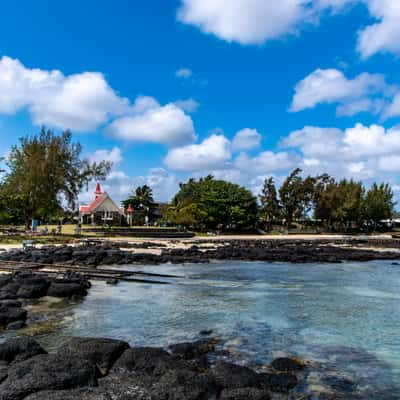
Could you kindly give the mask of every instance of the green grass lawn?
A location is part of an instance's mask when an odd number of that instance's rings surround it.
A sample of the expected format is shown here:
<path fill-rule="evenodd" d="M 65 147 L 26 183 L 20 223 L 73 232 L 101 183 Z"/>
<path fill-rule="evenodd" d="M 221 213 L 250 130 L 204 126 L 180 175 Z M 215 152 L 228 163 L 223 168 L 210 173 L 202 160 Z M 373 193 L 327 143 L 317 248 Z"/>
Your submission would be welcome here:
<path fill-rule="evenodd" d="M 21 244 L 25 240 L 34 240 L 38 244 L 63 244 L 82 236 L 89 237 L 97 236 L 96 234 L 84 232 L 83 231 L 81 236 L 77 236 L 75 232 L 76 224 L 69 224 L 67 225 L 63 225 L 62 234 L 60 235 L 45 235 L 35 234 L 35 235 L 23 233 L 24 226 L 17 226 L 11 227 L 19 230 L 15 235 L 7 235 L 3 233 L 0 233 L 0 244 Z M 47 225 L 49 233 L 54 229 L 57 230 L 57 225 Z M 38 233 L 39 231 L 45 226 L 38 227 Z"/>

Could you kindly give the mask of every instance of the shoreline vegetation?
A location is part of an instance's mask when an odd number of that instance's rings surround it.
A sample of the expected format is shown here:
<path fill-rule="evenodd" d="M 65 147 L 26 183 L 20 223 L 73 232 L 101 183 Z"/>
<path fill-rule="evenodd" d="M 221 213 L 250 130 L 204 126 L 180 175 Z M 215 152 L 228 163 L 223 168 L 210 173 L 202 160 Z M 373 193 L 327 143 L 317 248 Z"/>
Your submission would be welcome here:
<path fill-rule="evenodd" d="M 22 225 L 36 229 L 39 223 L 45 227 L 52 222 L 61 228 L 64 222 L 81 223 L 88 219 L 100 226 L 105 223 L 126 227 L 133 225 L 182 227 L 187 230 L 202 232 L 245 232 L 261 230 L 267 232 L 309 229 L 322 232 L 365 233 L 389 230 L 395 226 L 393 219 L 397 214 L 395 210 L 396 203 L 392 186 L 383 182 L 373 182 L 368 188 L 361 182 L 350 178 L 338 179 L 326 173 L 315 175 L 306 175 L 298 167 L 283 178 L 279 188 L 271 176 L 266 176 L 259 196 L 239 184 L 216 178 L 210 175 L 197 179 L 191 178 L 179 184 L 179 189 L 168 203 L 157 203 L 153 197 L 153 189 L 146 185 L 136 187 L 128 197 L 121 202 L 123 208 L 113 207 L 113 211 L 93 209 L 89 218 L 79 207 L 79 197 L 92 181 L 99 181 L 107 179 L 113 164 L 104 160 L 97 163 L 81 157 L 82 147 L 79 142 L 75 142 L 70 131 L 65 131 L 58 134 L 43 127 L 38 134 L 21 138 L 12 148 L 3 162 L 5 166 L 0 175 L 0 224 L 15 226 Z"/>

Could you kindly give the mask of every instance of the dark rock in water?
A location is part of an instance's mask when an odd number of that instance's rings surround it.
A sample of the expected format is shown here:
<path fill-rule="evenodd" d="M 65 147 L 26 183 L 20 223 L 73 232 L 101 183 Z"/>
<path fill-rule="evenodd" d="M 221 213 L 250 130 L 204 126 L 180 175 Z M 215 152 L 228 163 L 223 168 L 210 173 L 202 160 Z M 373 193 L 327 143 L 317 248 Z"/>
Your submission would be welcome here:
<path fill-rule="evenodd" d="M 340 391 L 345 393 L 349 393 L 355 390 L 356 386 L 355 382 L 347 378 L 338 376 L 331 375 L 329 376 L 323 377 L 322 382 L 334 389 L 335 390 Z"/>
<path fill-rule="evenodd" d="M 170 354 L 161 348 L 141 347 L 136 348 L 131 348 L 126 350 L 114 365 L 112 369 L 114 371 L 132 372 L 133 371 L 149 374 L 153 374 L 156 368 L 161 368 L 164 366 L 169 367 L 171 362 L 173 359 Z"/>
<path fill-rule="evenodd" d="M 23 400 L 157 400 L 150 397 L 146 389 L 139 386 L 134 382 L 127 382 L 123 380 L 116 380 L 115 382 L 111 382 L 108 378 L 102 379 L 102 380 L 99 388 L 85 388 L 70 390 L 43 391 L 30 395 Z"/>
<path fill-rule="evenodd" d="M 19 271 L 11 275 L 0 276 L 0 328 L 13 329 L 18 329 L 24 326 L 27 318 L 27 311 L 21 308 L 22 303 L 16 300 L 17 298 L 26 299 L 36 299 L 49 295 L 57 297 L 62 297 L 83 296 L 87 295 L 87 290 L 90 286 L 90 282 L 86 278 L 79 274 L 75 273 L 69 273 L 65 274 L 64 279 L 50 279 L 46 274 L 21 271 Z"/>
<path fill-rule="evenodd" d="M 21 337 L 19 338 L 13 338 L 8 340 L 0 345 L 0 360 L 7 363 L 24 361 L 34 356 L 42 354 L 46 354 L 46 351 L 34 340 L 28 337 Z"/>
<path fill-rule="evenodd" d="M 0 362 L 0 384 L 7 378 L 8 374 L 8 364 L 4 362 Z"/>
<path fill-rule="evenodd" d="M 22 283 L 18 290 L 17 295 L 18 298 L 22 298 L 31 299 L 38 298 L 46 296 L 47 292 L 50 283 L 47 279 L 39 278 L 34 279 L 30 279 Z"/>
<path fill-rule="evenodd" d="M 87 291 L 82 285 L 78 283 L 61 280 L 51 282 L 50 286 L 47 293 L 48 296 L 68 298 L 75 296 L 87 296 Z"/>
<path fill-rule="evenodd" d="M 150 396 L 150 389 L 153 383 L 154 383 L 153 378 L 144 374 L 120 373 L 122 374 L 111 374 L 108 376 L 99 380 L 99 385 L 98 392 L 109 397 L 105 397 L 106 399 L 115 400 L 157 400 L 156 398 Z M 99 400 L 103 398 L 99 396 Z"/>
<path fill-rule="evenodd" d="M 0 288 L 1 288 L 11 281 L 12 277 L 9 275 L 0 275 Z"/>
<path fill-rule="evenodd" d="M 233 388 L 256 387 L 260 387 L 260 379 L 257 373 L 250 369 L 246 367 L 233 364 L 225 362 L 219 362 L 211 371 L 212 376 L 214 377 L 218 385 L 223 388 L 227 388 L 231 389 Z"/>
<path fill-rule="evenodd" d="M 301 240 L 266 240 L 227 240 L 219 246 L 205 248 L 196 245 L 188 249 L 164 248 L 161 254 L 139 253 L 133 253 L 119 248 L 124 244 L 112 244 L 108 243 L 88 248 L 73 248 L 66 246 L 42 248 L 29 251 L 13 251 L 0 253 L 0 260 L 22 261 L 27 262 L 32 261 L 43 262 L 51 264 L 58 263 L 93 266 L 114 264 L 118 265 L 135 263 L 158 264 L 167 262 L 176 263 L 206 263 L 212 260 L 280 261 L 297 263 L 316 262 L 322 262 L 337 263 L 345 260 L 352 261 L 367 261 L 377 259 L 398 261 L 399 257 L 395 251 L 377 251 L 373 249 L 366 249 L 358 248 L 360 240 L 339 239 Z M 382 247 L 387 249 L 398 246 L 398 242 L 394 243 L 389 240 L 376 240 L 370 239 L 366 242 L 372 247 Z M 149 248 L 145 243 L 137 246 L 131 244 L 126 247 Z M 345 244 L 353 244 L 354 247 L 340 247 Z M 0 280 L 0 289 L 2 285 Z"/>
<path fill-rule="evenodd" d="M 68 390 L 41 391 L 30 395 L 23 400 L 118 400 L 132 400 L 128 397 L 119 399 L 120 398 L 112 398 L 107 394 L 103 394 L 99 392 L 97 388 L 86 388 L 82 389 Z"/>
<path fill-rule="evenodd" d="M 14 322 L 20 321 L 25 322 L 27 318 L 27 311 L 21 308 L 17 307 L 9 307 L 5 306 L 0 308 L 0 327 L 5 327 L 10 324 Z"/>
<path fill-rule="evenodd" d="M 172 354 L 180 357 L 184 359 L 188 360 L 199 357 L 203 355 L 211 352 L 215 350 L 215 341 L 211 339 L 204 339 L 206 340 L 201 340 L 194 342 L 186 342 L 173 345 L 169 346 L 169 348 Z"/>
<path fill-rule="evenodd" d="M 400 263 L 398 262 L 392 262 L 391 265 L 394 266 L 400 266 Z"/>
<path fill-rule="evenodd" d="M 163 375 L 151 388 L 151 393 L 152 399 L 191 400 L 200 400 L 205 399 L 212 400 L 217 399 L 218 389 L 213 378 L 206 374 L 196 373 L 192 371 L 182 370 L 171 370 Z"/>
<path fill-rule="evenodd" d="M 80 273 L 72 272 L 74 271 L 70 271 L 66 273 L 65 273 L 61 282 L 75 283 L 80 284 L 83 288 L 88 289 L 91 287 L 91 283 L 84 275 L 83 277 Z"/>
<path fill-rule="evenodd" d="M 0 301 L 0 308 L 5 307 L 14 307 L 18 308 L 22 307 L 22 302 L 21 302 L 17 300 L 4 300 Z"/>
<path fill-rule="evenodd" d="M 74 357 L 67 353 L 62 355 L 58 354 L 49 354 L 39 355 L 18 363 L 12 364 L 8 370 L 8 374 L 7 378 L 0 386 L 0 400 L 18 400 L 23 399 L 30 394 L 46 390 L 74 389 L 79 387 L 96 386 L 97 384 L 95 365 L 86 360 Z"/>
<path fill-rule="evenodd" d="M 102 374 L 102 375 L 106 375 L 111 367 L 124 352 L 126 350 L 130 347 L 128 343 L 118 340 L 98 338 L 83 338 L 76 337 L 72 338 L 58 349 L 58 354 L 62 355 L 64 353 L 73 354 L 91 362 L 91 363 L 95 364 Z"/>
<path fill-rule="evenodd" d="M 289 373 L 262 373 L 258 375 L 260 376 L 262 386 L 269 390 L 273 392 L 282 393 L 286 393 L 298 385 L 298 381 L 297 377 L 293 374 Z"/>
<path fill-rule="evenodd" d="M 7 323 L 6 330 L 15 330 L 22 329 L 26 324 L 24 320 L 20 320 L 18 321 L 12 322 L 8 324 Z"/>
<path fill-rule="evenodd" d="M 221 394 L 220 399 L 223 400 L 270 400 L 270 394 L 266 391 L 261 389 L 251 388 L 242 388 L 238 389 L 224 389 Z"/>
<path fill-rule="evenodd" d="M 17 299 L 17 294 L 20 287 L 20 285 L 13 281 L 11 280 L 8 282 L 0 288 L 0 300 L 9 299 Z"/>
<path fill-rule="evenodd" d="M 211 336 L 209 335 L 213 334 L 213 330 L 211 329 L 207 329 L 209 330 L 201 330 L 199 333 L 200 335 L 205 336 Z"/>
<path fill-rule="evenodd" d="M 303 361 L 293 358 L 281 357 L 283 358 L 278 358 L 272 361 L 271 366 L 277 371 L 287 372 L 290 371 L 299 371 L 303 369 L 304 369 L 305 365 Z"/>

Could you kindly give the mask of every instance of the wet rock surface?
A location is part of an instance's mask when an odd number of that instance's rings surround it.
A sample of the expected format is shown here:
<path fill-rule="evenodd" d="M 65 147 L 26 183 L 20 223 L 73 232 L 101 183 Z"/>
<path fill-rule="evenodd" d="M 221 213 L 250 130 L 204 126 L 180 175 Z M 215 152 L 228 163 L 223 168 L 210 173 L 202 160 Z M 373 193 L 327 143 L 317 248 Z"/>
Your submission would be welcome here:
<path fill-rule="evenodd" d="M 76 296 L 83 296 L 87 295 L 87 290 L 90 286 L 90 282 L 84 277 L 78 274 L 66 274 L 61 278 L 52 278 L 43 273 L 17 272 L 13 274 L 0 276 L 0 329 L 14 330 L 19 329 L 24 327 L 27 320 L 28 314 L 23 307 L 22 299 L 24 302 L 46 296 L 69 298 Z"/>
<path fill-rule="evenodd" d="M 144 347 L 132 348 L 125 342 L 111 339 L 79 338 L 71 338 L 54 353 L 49 354 L 33 339 L 21 337 L 16 339 L 11 339 L 0 345 L 0 400 L 47 400 L 90 399 L 119 400 L 210 400 L 214 399 L 237 400 L 269 400 L 273 393 L 264 375 L 246 367 L 222 361 L 211 364 L 201 359 L 214 350 L 211 340 L 177 344 L 170 347 L 174 352 L 159 348 Z M 292 385 L 286 389 L 290 390 L 296 385 Z"/>
<path fill-rule="evenodd" d="M 344 261 L 368 261 L 376 259 L 396 260 L 400 258 L 399 252 L 389 250 L 391 248 L 400 249 L 400 240 L 346 239 L 318 239 L 311 240 L 295 239 L 273 240 L 247 240 L 237 239 L 212 242 L 203 241 L 188 248 L 170 248 L 158 243 L 160 254 L 145 252 L 131 252 L 127 248 L 146 249 L 154 246 L 149 244 L 129 244 L 108 242 L 98 245 L 87 247 L 49 246 L 29 251 L 17 250 L 1 253 L 0 260 L 19 262 L 33 262 L 51 264 L 66 264 L 93 267 L 114 264 L 118 265 L 139 263 L 143 264 L 180 263 L 206 263 L 213 260 L 272 261 L 300 263 L 316 262 L 337 263 Z M 380 251 L 374 250 L 373 247 L 379 247 Z M 29 293 L 29 285 L 24 290 Z M 0 279 L 0 287 L 3 283 Z"/>
<path fill-rule="evenodd" d="M 186 352 L 177 354 L 163 348 L 145 347 L 131 347 L 125 342 L 119 340 L 99 338 L 84 338 L 74 337 L 69 339 L 55 351 L 49 354 L 33 339 L 21 337 L 0 344 L 0 400 L 175 400 L 292 400 L 296 399 L 321 400 L 335 399 L 358 400 L 370 398 L 398 399 L 395 394 L 389 392 L 382 397 L 380 392 L 374 388 L 370 391 L 363 391 L 366 385 L 360 385 L 349 376 L 338 371 L 334 372 L 329 365 L 325 374 L 321 374 L 327 366 L 306 362 L 293 358 L 279 358 L 272 361 L 270 365 L 259 366 L 255 369 L 233 363 L 217 356 L 218 352 L 211 347 L 204 347 L 204 341 L 193 342 L 190 347 L 188 342 L 171 346 L 167 349 L 191 348 L 190 359 L 186 357 Z M 276 371 L 277 366 L 291 367 L 291 372 Z M 295 360 L 297 366 L 301 364 L 301 371 L 287 360 Z M 193 348 L 199 349 L 194 356 Z M 320 376 L 319 381 L 315 380 L 316 376 Z"/>

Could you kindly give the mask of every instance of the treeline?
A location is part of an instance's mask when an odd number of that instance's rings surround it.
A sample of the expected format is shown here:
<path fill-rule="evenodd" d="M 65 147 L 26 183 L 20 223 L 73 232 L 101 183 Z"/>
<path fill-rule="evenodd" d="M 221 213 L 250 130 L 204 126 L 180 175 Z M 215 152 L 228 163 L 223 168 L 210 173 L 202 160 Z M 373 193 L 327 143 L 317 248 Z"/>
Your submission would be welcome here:
<path fill-rule="evenodd" d="M 295 169 L 283 182 L 278 189 L 272 177 L 265 179 L 263 187 L 258 199 L 248 190 L 233 183 L 215 179 L 211 176 L 197 180 L 191 179 L 186 183 L 180 185 L 180 189 L 165 213 L 165 220 L 171 223 L 183 225 L 196 229 L 226 229 L 261 228 L 269 230 L 278 225 L 289 228 L 298 225 L 309 225 L 320 226 L 331 231 L 344 231 L 355 229 L 373 230 L 377 228 L 381 221 L 392 217 L 395 205 L 392 188 L 387 184 L 374 184 L 367 190 L 361 182 L 345 179 L 338 181 L 327 174 L 303 177 L 301 169 Z"/>
<path fill-rule="evenodd" d="M 179 190 L 170 203 L 161 207 L 154 202 L 151 188 L 144 186 L 137 188 L 123 204 L 126 210 L 129 205 L 134 212 L 134 220 L 138 223 L 162 223 L 185 226 L 197 230 L 216 229 L 220 230 L 258 228 L 270 230 L 275 226 L 291 227 L 297 224 L 315 224 L 329 230 L 343 231 L 353 229 L 376 229 L 381 221 L 393 217 L 395 203 L 392 189 L 387 183 L 373 184 L 368 189 L 360 182 L 345 179 L 338 181 L 327 174 L 315 176 L 303 176 L 301 169 L 295 169 L 278 187 L 272 177 L 266 179 L 258 199 L 251 191 L 239 185 L 209 176 L 197 180 L 191 179 L 181 184 Z M 94 163 L 81 157 L 82 148 L 80 144 L 72 141 L 72 136 L 69 130 L 58 135 L 43 128 L 38 134 L 21 138 L 18 144 L 12 147 L 6 161 L 6 171 L 0 181 L 0 224 L 27 224 L 33 218 L 49 221 L 67 216 L 72 221 L 76 215 L 77 199 L 80 192 L 92 181 L 106 178 L 112 166 L 107 162 Z"/>
<path fill-rule="evenodd" d="M 343 231 L 364 228 L 368 230 L 377 228 L 381 221 L 392 218 L 395 204 L 393 192 L 390 186 L 384 183 L 378 184 L 374 182 L 368 190 L 361 182 L 345 179 L 338 181 L 327 174 L 302 178 L 300 169 L 295 169 L 283 182 L 279 189 L 277 189 L 273 178 L 266 178 L 260 196 L 260 217 L 269 229 L 276 223 L 283 223 L 290 227 L 295 221 L 302 222 L 311 220 L 329 230 L 336 230 Z"/>

